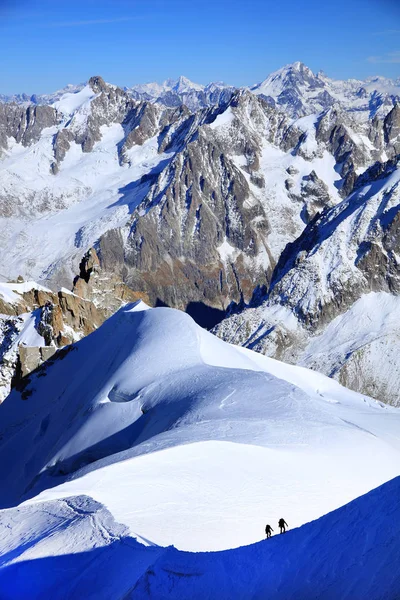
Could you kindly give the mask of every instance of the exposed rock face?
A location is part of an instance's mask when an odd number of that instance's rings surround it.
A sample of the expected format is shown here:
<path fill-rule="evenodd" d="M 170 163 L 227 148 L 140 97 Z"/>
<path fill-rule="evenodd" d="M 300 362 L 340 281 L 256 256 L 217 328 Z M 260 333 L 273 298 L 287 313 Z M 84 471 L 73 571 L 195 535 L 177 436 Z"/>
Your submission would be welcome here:
<path fill-rule="evenodd" d="M 54 113 L 58 129 L 52 138 L 54 159 L 48 166 L 53 175 L 47 189 L 33 191 L 22 203 L 44 214 L 68 207 L 70 195 L 78 203 L 92 198 L 94 177 L 91 171 L 87 183 L 65 178 L 64 161 L 79 145 L 84 154 L 92 154 L 111 130 L 115 132 L 114 150 L 118 160 L 116 167 L 124 177 L 127 169 L 135 170 L 140 147 L 145 157 L 150 140 L 156 168 L 145 167 L 133 182 L 115 188 L 116 198 L 98 218 L 98 223 L 87 222 L 76 231 L 74 244 L 69 250 L 68 264 L 59 254 L 34 276 L 51 280 L 54 285 L 71 285 L 67 278 L 78 268 L 77 259 L 92 244 L 99 249 L 101 262 L 108 273 L 114 271 L 130 286 L 149 295 L 152 302 L 160 301 L 183 308 L 193 301 L 224 309 L 231 302 L 249 301 L 256 286 L 268 286 L 272 272 L 285 246 L 300 236 L 303 229 L 317 214 L 334 205 L 354 188 L 359 170 L 373 164 L 394 136 L 395 113 L 385 122 L 377 117 L 372 124 L 353 119 L 341 104 L 333 103 L 318 117 L 294 120 L 264 99 L 244 90 L 229 94 L 224 101 L 193 113 L 184 105 L 168 109 L 162 103 L 137 101 L 127 93 L 96 76 L 78 94 L 83 94 L 81 105 L 74 100 L 74 107 L 67 115 L 63 96 L 53 107 L 43 107 Z M 301 64 L 292 67 L 285 85 L 293 88 L 301 78 L 314 89 L 324 91 L 324 82 Z M 23 209 L 7 193 L 3 197 L 3 214 L 10 216 Z M 177 93 L 187 93 L 191 83 L 181 79 L 177 85 Z M 58 193 L 57 182 L 61 175 L 65 183 Z M 319 167 L 323 161 L 330 164 L 329 169 Z M 104 154 L 109 153 L 109 142 L 105 142 Z M 270 167 L 271 154 L 275 165 Z"/>
<path fill-rule="evenodd" d="M 241 280 L 246 273 L 240 273 L 240 265 L 234 265 L 234 260 L 223 261 L 218 250 L 225 242 L 250 257 L 254 257 L 258 250 L 260 234 L 266 226 L 265 214 L 260 203 L 245 203 L 250 197 L 249 186 L 243 174 L 222 151 L 220 147 L 202 135 L 177 155 L 147 197 L 146 202 L 150 209 L 145 216 L 140 216 L 141 206 L 134 212 L 130 229 L 127 236 L 104 236 L 100 243 L 100 257 L 107 271 L 119 270 L 130 287 L 147 291 L 153 303 L 158 299 L 165 303 L 184 307 L 191 301 L 202 301 L 207 298 L 211 304 L 222 306 L 221 298 L 226 297 L 228 302 L 233 298 L 239 299 L 242 288 Z M 257 226 L 252 228 L 251 222 L 258 217 Z M 246 293 L 251 295 L 254 283 Z M 124 258 L 122 264 L 119 259 L 122 254 Z"/>
<path fill-rule="evenodd" d="M 123 304 L 141 299 L 149 301 L 147 295 L 138 293 L 131 290 L 115 276 L 108 276 L 101 270 L 96 252 L 93 248 L 86 253 L 81 262 L 81 274 L 76 278 L 73 292 L 62 290 L 56 293 L 40 288 L 14 294 L 16 299 L 11 302 L 2 299 L 2 315 L 0 321 L 0 402 L 4 399 L 10 388 L 10 384 L 19 385 L 30 372 L 39 368 L 41 364 L 50 358 L 57 350 L 89 334 L 98 327 Z M 32 346 L 32 337 L 36 337 L 38 345 Z M 8 284 L 10 291 L 14 284 Z M 0 300 L 2 290 L 0 286 Z"/>
<path fill-rule="evenodd" d="M 309 223 L 314 218 L 325 209 L 333 206 L 334 202 L 329 193 L 329 190 L 327 186 L 318 176 L 313 170 L 309 175 L 304 175 L 300 187 L 300 194 L 297 195 L 292 192 L 292 197 L 303 203 L 303 209 L 301 215 L 305 223 Z M 293 180 L 290 178 L 286 180 L 285 184 L 289 192 L 293 189 L 294 185 Z"/>
<path fill-rule="evenodd" d="M 40 365 L 54 355 L 56 351 L 56 347 L 33 347 L 19 346 L 19 357 L 20 377 L 23 378 L 33 371 L 37 369 Z"/>
<path fill-rule="evenodd" d="M 139 300 L 150 304 L 149 295 L 144 291 L 135 291 L 123 283 L 114 270 L 106 271 L 102 270 L 98 256 L 94 249 L 90 248 L 83 258 L 80 264 L 80 275 L 74 280 L 73 295 L 66 295 L 61 304 L 66 308 L 62 311 L 73 318 L 74 314 L 79 315 L 80 322 L 94 323 L 96 327 L 115 312 L 122 304 Z M 86 302 L 86 310 L 76 304 L 76 300 Z M 73 321 L 68 323 L 71 327 L 75 328 Z"/>
<path fill-rule="evenodd" d="M 396 104 L 386 117 L 384 121 L 384 138 L 386 143 L 389 147 L 390 157 L 396 155 L 400 153 L 400 104 Z"/>
<path fill-rule="evenodd" d="M 348 199 L 314 219 L 294 244 L 288 245 L 275 270 L 269 297 L 291 307 L 306 324 L 314 327 L 321 322 L 327 322 L 339 313 L 348 308 L 361 293 L 380 290 L 398 293 L 400 279 L 398 258 L 395 249 L 399 247 L 399 224 L 400 198 L 399 171 L 393 171 L 393 163 L 389 162 L 383 170 L 379 169 L 375 179 L 366 180 L 362 178 L 363 186 L 359 187 Z"/>
<path fill-rule="evenodd" d="M 320 370 L 349 387 L 393 404 L 400 403 L 394 381 L 400 371 L 397 345 L 399 338 L 396 318 L 380 317 L 379 312 L 389 315 L 398 308 L 396 302 L 400 289 L 400 266 L 398 257 L 400 208 L 400 170 L 395 168 L 397 161 L 389 161 L 384 164 L 376 165 L 359 177 L 353 193 L 343 202 L 315 217 L 295 243 L 288 245 L 277 264 L 269 290 L 260 305 L 233 314 L 216 328 L 215 332 L 226 340 L 244 345 L 272 356 Z M 348 339 L 342 341 L 339 336 L 342 327 L 348 331 Z M 359 334 L 360 328 L 371 322 L 371 329 Z M 360 302 L 366 302 L 366 308 L 356 309 Z"/>
<path fill-rule="evenodd" d="M 16 104 L 0 104 L 0 152 L 8 147 L 8 141 L 11 137 L 18 143 L 27 146 L 39 140 L 42 132 L 44 128 L 55 126 L 59 121 L 56 111 L 51 106 L 30 106 L 24 108 Z"/>
<path fill-rule="evenodd" d="M 100 260 L 107 271 L 116 270 L 129 286 L 146 291 L 153 303 L 158 301 L 185 309 L 190 302 L 203 302 L 215 307 L 225 308 L 232 302 L 249 301 L 257 285 L 268 285 L 272 272 L 285 244 L 281 242 L 277 249 L 270 239 L 275 233 L 271 224 L 270 192 L 262 165 L 266 143 L 307 160 L 324 157 L 327 151 L 333 156 L 342 173 L 341 194 L 346 195 L 357 183 L 356 169 L 378 157 L 382 149 L 356 143 L 358 126 L 351 129 L 348 116 L 339 108 L 328 110 L 314 125 L 292 122 L 262 99 L 247 92 L 239 92 L 232 97 L 227 107 L 199 116 L 194 120 L 191 116 L 175 125 L 169 147 L 175 146 L 178 151 L 152 184 L 145 198 L 132 214 L 131 223 L 119 232 L 109 232 L 100 239 Z M 286 229 L 286 242 L 301 234 L 301 227 L 338 201 L 337 190 L 329 188 L 313 168 L 301 177 L 294 165 L 290 165 L 288 176 L 284 179 L 285 197 L 291 208 L 279 215 Z M 307 245 L 313 229 L 303 235 Z"/>
<path fill-rule="evenodd" d="M 55 135 L 53 143 L 55 163 L 52 164 L 52 172 L 56 175 L 59 169 L 59 165 L 64 159 L 70 147 L 71 142 L 74 140 L 74 135 L 72 131 L 68 129 L 62 129 Z"/>

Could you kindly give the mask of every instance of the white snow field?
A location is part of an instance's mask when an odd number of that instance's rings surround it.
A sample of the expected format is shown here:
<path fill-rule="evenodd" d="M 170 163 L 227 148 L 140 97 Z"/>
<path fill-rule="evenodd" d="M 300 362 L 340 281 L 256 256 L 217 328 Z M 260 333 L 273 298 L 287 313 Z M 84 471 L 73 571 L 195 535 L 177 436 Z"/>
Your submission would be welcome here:
<path fill-rule="evenodd" d="M 23 390 L 13 391 L 0 407 L 0 507 L 4 509 L 0 516 L 0 598 L 162 598 L 167 597 L 188 598 L 259 598 L 264 584 L 283 591 L 291 571 L 290 585 L 300 585 L 307 562 L 317 578 L 316 559 L 327 562 L 321 574 L 324 585 L 342 574 L 342 566 L 354 558 L 355 582 L 360 575 L 357 555 L 337 521 L 327 521 L 326 535 L 335 535 L 334 546 L 317 540 L 323 535 L 318 523 L 298 532 L 287 534 L 288 541 L 278 540 L 221 554 L 181 554 L 167 546 L 187 551 L 226 550 L 262 540 L 267 521 L 277 531 L 277 521 L 282 515 L 293 528 L 325 514 L 400 474 L 400 411 L 343 388 L 335 381 L 301 367 L 290 366 L 224 342 L 199 327 L 186 313 L 166 308 L 149 309 L 141 302 L 125 306 L 91 335 L 61 351 L 28 379 Z M 154 579 L 143 573 L 160 557 L 161 563 Z M 338 545 L 337 570 L 326 574 L 333 559 L 329 554 Z M 324 596 L 296 595 L 292 597 L 356 598 L 333 594 Z M 265 579 L 269 560 L 276 574 Z M 366 552 L 374 538 L 364 533 Z M 198 573 L 180 581 L 179 572 Z M 238 593 L 232 593 L 234 578 L 238 577 Z M 290 555 L 281 566 L 276 556 Z M 233 571 L 225 582 L 228 567 Z M 137 580 L 139 592 L 132 593 Z M 316 544 L 308 558 L 313 540 Z"/>

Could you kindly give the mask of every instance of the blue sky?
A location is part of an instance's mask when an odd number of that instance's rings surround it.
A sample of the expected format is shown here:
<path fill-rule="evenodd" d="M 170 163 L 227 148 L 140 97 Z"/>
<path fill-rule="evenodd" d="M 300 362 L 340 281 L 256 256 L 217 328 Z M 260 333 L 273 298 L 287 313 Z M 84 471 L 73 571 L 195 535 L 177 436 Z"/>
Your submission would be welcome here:
<path fill-rule="evenodd" d="M 263 80 L 270 72 L 299 59 L 316 72 L 321 69 L 329 76 L 337 78 L 362 77 L 379 74 L 390 77 L 400 77 L 400 0 L 261 0 L 71 0 L 60 2 L 45 0 L 0 0 L 0 93 L 26 92 L 30 94 L 54 91 L 69 83 L 83 82 L 96 73 L 108 81 L 123 86 L 184 75 L 201 84 L 220 79 L 235 85 L 248 85 Z"/>

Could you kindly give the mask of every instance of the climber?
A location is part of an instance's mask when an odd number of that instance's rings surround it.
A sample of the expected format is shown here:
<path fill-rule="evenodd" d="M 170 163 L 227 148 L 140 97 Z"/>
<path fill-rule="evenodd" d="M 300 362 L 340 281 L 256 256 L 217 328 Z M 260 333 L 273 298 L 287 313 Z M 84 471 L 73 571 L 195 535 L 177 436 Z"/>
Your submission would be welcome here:
<path fill-rule="evenodd" d="M 273 530 L 272 528 L 268 523 L 265 528 L 265 532 L 267 537 L 267 539 L 271 537 L 271 533 Z"/>
<path fill-rule="evenodd" d="M 281 534 L 286 532 L 286 527 L 288 527 L 288 525 L 284 519 L 282 518 L 280 518 L 278 524 L 280 528 L 280 532 Z"/>

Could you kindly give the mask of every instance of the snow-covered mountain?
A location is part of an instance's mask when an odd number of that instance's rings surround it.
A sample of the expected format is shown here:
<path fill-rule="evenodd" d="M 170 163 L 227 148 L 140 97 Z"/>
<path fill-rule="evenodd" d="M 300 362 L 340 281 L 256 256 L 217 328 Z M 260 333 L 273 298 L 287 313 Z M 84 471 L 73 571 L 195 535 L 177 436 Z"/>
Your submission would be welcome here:
<path fill-rule="evenodd" d="M 169 79 L 160 84 L 155 82 L 144 84 L 139 84 L 130 88 L 126 88 L 127 91 L 132 90 L 142 94 L 147 94 L 151 99 L 156 100 L 161 97 L 164 93 L 172 91 L 177 94 L 184 93 L 189 93 L 193 91 L 201 92 L 205 89 L 204 85 L 197 84 L 191 81 L 187 78 L 181 75 L 177 80 Z"/>
<path fill-rule="evenodd" d="M 161 308 L 147 310 L 143 302 L 122 308 L 96 331 L 59 354 L 25 380 L 23 390 L 14 390 L 0 407 L 2 440 L 0 454 L 13 458 L 0 461 L 2 478 L 1 506 L 6 507 L 42 492 L 41 498 L 64 497 L 90 490 L 95 500 L 106 503 L 118 520 L 129 504 L 131 512 L 123 518 L 132 530 L 160 544 L 175 542 L 178 546 L 194 549 L 221 548 L 253 541 L 259 537 L 256 513 L 261 519 L 267 502 L 270 511 L 290 512 L 292 526 L 327 512 L 397 474 L 400 446 L 399 411 L 349 391 L 322 375 L 274 361 L 249 351 L 230 346 L 198 327 L 190 317 L 179 311 Z M 221 534 L 210 540 L 204 529 L 211 507 L 205 502 L 188 534 L 186 519 L 191 519 L 191 494 L 196 494 L 195 482 L 203 479 L 202 497 L 216 493 L 215 486 L 225 472 L 226 486 L 212 504 L 222 512 L 229 511 L 229 498 L 235 498 L 236 527 L 232 531 L 221 524 Z M 143 509 L 157 500 L 159 492 L 153 485 L 154 477 L 159 481 L 163 472 L 163 499 L 171 495 L 171 510 L 180 510 L 179 526 L 171 515 L 171 529 L 157 521 L 165 518 L 165 506 L 161 512 Z M 332 481 L 329 488 L 314 495 L 323 473 Z M 307 500 L 298 507 L 298 494 L 307 495 Z M 238 498 L 239 489 L 245 510 L 240 513 Z M 182 468 L 187 473 L 185 486 L 179 473 Z M 234 469 L 230 472 L 225 465 L 233 458 Z M 116 485 L 122 485 L 125 492 L 116 493 Z M 172 499 L 179 492 L 181 501 Z"/>
<path fill-rule="evenodd" d="M 128 93 L 138 100 L 144 100 L 161 104 L 170 107 L 175 107 L 184 104 L 191 110 L 197 110 L 209 106 L 222 104 L 227 102 L 236 88 L 221 82 L 213 82 L 207 85 L 202 85 L 194 83 L 182 75 L 176 80 L 169 79 L 160 84 L 154 82 L 145 84 L 136 85 L 130 88 L 125 88 Z"/>
<path fill-rule="evenodd" d="M 98 77 L 47 96 L 0 98 L 0 279 L 0 391 L 0 507 L 0 597 L 12 600 L 30 598 L 292 598 L 398 599 L 400 583 L 394 564 L 399 556 L 397 520 L 399 475 L 400 423 L 398 380 L 400 373 L 400 82 L 383 79 L 336 81 L 294 62 L 251 89 L 236 89 L 217 83 L 202 87 L 184 78 L 122 90 Z M 275 528 L 282 515 L 294 531 L 261 543 L 267 521 Z M 189 315 L 164 305 L 183 309 L 208 326 L 218 323 L 211 333 L 199 327 Z"/>
<path fill-rule="evenodd" d="M 140 581 L 136 597 L 140 597 L 151 565 L 161 559 L 151 586 L 163 586 L 162 575 L 166 560 L 181 566 L 176 572 L 186 572 L 193 560 L 207 561 L 205 554 L 181 554 L 168 546 L 190 551 L 232 549 L 262 539 L 266 520 L 274 525 L 283 514 L 291 529 L 327 513 L 398 474 L 400 447 L 399 411 L 348 390 L 323 375 L 275 361 L 245 349 L 230 346 L 197 326 L 185 313 L 167 308 L 148 309 L 142 302 L 122 308 L 93 333 L 56 355 L 27 379 L 23 391 L 14 390 L 0 407 L 0 470 L 2 484 L 0 494 L 2 534 L 0 543 L 2 592 L 11 594 L 11 574 L 29 567 L 42 577 L 30 578 L 32 599 L 54 590 L 61 572 L 68 574 L 65 591 L 56 591 L 56 597 L 80 597 L 91 583 L 93 597 L 116 597 L 111 590 Z M 313 541 L 315 556 L 330 558 L 327 549 L 322 556 L 314 544 L 326 544 L 324 531 L 342 539 L 341 559 L 346 566 L 369 550 L 360 543 L 360 554 L 348 555 L 352 515 L 355 527 L 371 507 L 379 505 L 381 512 L 393 506 L 393 482 L 390 496 L 382 489 L 356 503 L 286 536 L 282 548 L 280 538 L 235 552 L 242 565 L 247 563 L 246 554 L 266 552 L 262 571 L 275 564 L 269 552 L 286 552 L 293 571 L 285 585 L 296 585 L 293 568 Z M 123 566 L 107 569 L 107 586 L 92 578 L 106 559 L 109 566 L 116 551 Z M 81 564 L 81 577 L 71 577 L 71 570 L 54 566 L 63 560 L 74 570 L 74 560 Z M 26 578 L 21 576 L 13 588 L 16 598 L 24 598 Z M 381 547 L 381 538 L 373 537 L 375 550 L 394 553 L 396 546 Z M 338 570 L 330 570 L 332 580 L 348 582 Z M 196 579 L 193 597 L 200 597 L 203 589 Z M 231 562 L 230 552 L 220 554 L 220 560 Z M 326 548 L 337 548 L 332 537 Z M 91 568 L 83 555 L 89 552 Z M 155 588 L 149 597 L 160 597 Z M 327 578 L 316 576 L 323 586 Z M 269 589 L 263 580 L 259 589 Z M 233 597 L 228 586 L 225 597 Z M 363 591 L 371 589 L 365 580 Z M 383 557 L 376 568 L 383 568 Z"/>
<path fill-rule="evenodd" d="M 371 118 L 376 114 L 384 114 L 394 103 L 400 101 L 400 78 L 394 80 L 379 76 L 371 77 L 364 80 L 351 79 L 347 80 L 336 80 L 328 77 L 322 72 L 315 74 L 305 65 L 298 61 L 273 72 L 263 81 L 250 88 L 253 93 L 263 96 L 268 102 L 283 109 L 290 114 L 297 117 L 320 112 L 329 108 L 335 104 L 339 104 L 360 119 Z M 168 79 L 161 83 L 154 82 L 124 87 L 125 91 L 137 100 L 156 102 L 171 107 L 175 107 L 184 104 L 193 110 L 227 101 L 230 95 L 239 88 L 220 82 L 214 82 L 204 85 L 193 82 L 186 77 L 181 76 L 176 79 Z M 64 88 L 50 94 L 34 94 L 30 96 L 24 93 L 11 95 L 0 94 L 0 102 L 13 102 L 26 105 L 32 104 L 49 105 L 60 99 L 63 94 L 79 92 L 86 84 L 69 84 Z"/>
<path fill-rule="evenodd" d="M 207 86 L 195 83 L 181 75 L 178 79 L 168 79 L 161 84 L 156 82 L 135 85 L 131 87 L 124 87 L 124 91 L 135 100 L 154 102 L 170 107 L 176 107 L 185 104 L 190 110 L 196 110 L 208 106 L 220 104 L 227 101 L 236 88 L 221 82 L 211 82 Z M 52 105 L 57 102 L 66 94 L 78 94 L 89 82 L 77 85 L 69 84 L 60 90 L 49 94 L 34 94 L 30 96 L 24 93 L 11 95 L 0 94 L 0 103 L 14 103 L 25 106 L 44 105 Z"/>
<path fill-rule="evenodd" d="M 282 305 L 294 315 L 300 334 L 272 344 L 278 323 L 263 315 L 264 331 L 271 330 L 263 343 L 252 346 L 274 356 L 300 361 L 309 339 L 324 332 L 326 326 L 369 291 L 397 294 L 397 178 L 400 149 L 400 110 L 396 100 L 397 83 L 379 79 L 365 83 L 366 96 L 355 91 L 359 82 L 333 82 L 321 74 L 315 75 L 299 62 L 274 73 L 259 89 L 230 91 L 224 99 L 191 108 L 181 100 L 173 108 L 158 101 L 159 93 L 202 94 L 205 90 L 183 78 L 147 88 L 147 102 L 94 76 L 87 85 L 61 93 L 51 105 L 0 104 L 0 173 L 0 274 L 14 281 L 18 275 L 56 289 L 63 286 L 71 290 L 83 255 L 94 246 L 106 276 L 112 274 L 154 305 L 161 303 L 189 310 L 210 327 L 224 316 L 224 311 L 234 303 L 241 307 L 268 302 L 272 315 L 277 315 Z M 243 312 L 243 328 L 232 327 L 237 315 L 217 332 L 236 343 L 253 343 L 254 330 Z M 350 379 L 355 389 L 377 395 L 386 381 L 362 388 L 358 374 Z M 350 355 L 345 360 L 323 369 L 350 384 L 343 368 Z M 322 90 L 328 90 L 333 101 L 320 103 Z M 383 399 L 397 402 L 390 391 Z M 321 362 L 309 359 L 308 365 L 316 367 Z M 373 110 L 371 97 L 380 98 Z M 227 89 L 213 84 L 214 92 Z"/>
<path fill-rule="evenodd" d="M 262 82 L 250 88 L 253 93 L 261 95 L 275 106 L 279 106 L 294 116 L 303 116 L 314 113 L 318 113 L 338 104 L 353 114 L 354 118 L 367 120 L 378 114 L 385 114 L 387 108 L 400 101 L 400 79 L 392 80 L 381 77 L 372 77 L 363 81 L 352 79 L 343 81 L 330 79 L 321 72 L 315 75 L 307 66 L 300 62 L 296 62 L 286 66 L 271 74 Z"/>
<path fill-rule="evenodd" d="M 400 371 L 398 356 L 399 333 L 398 322 L 400 280 L 398 251 L 400 243 L 398 225 L 399 220 L 400 172 L 397 159 L 371 168 L 359 177 L 354 192 L 336 206 L 315 217 L 296 241 L 286 247 L 275 269 L 269 290 L 259 306 L 245 310 L 228 318 L 215 331 L 228 341 L 241 344 L 264 353 L 311 367 L 337 379 L 343 384 L 396 405 L 400 404 L 397 382 Z"/>

